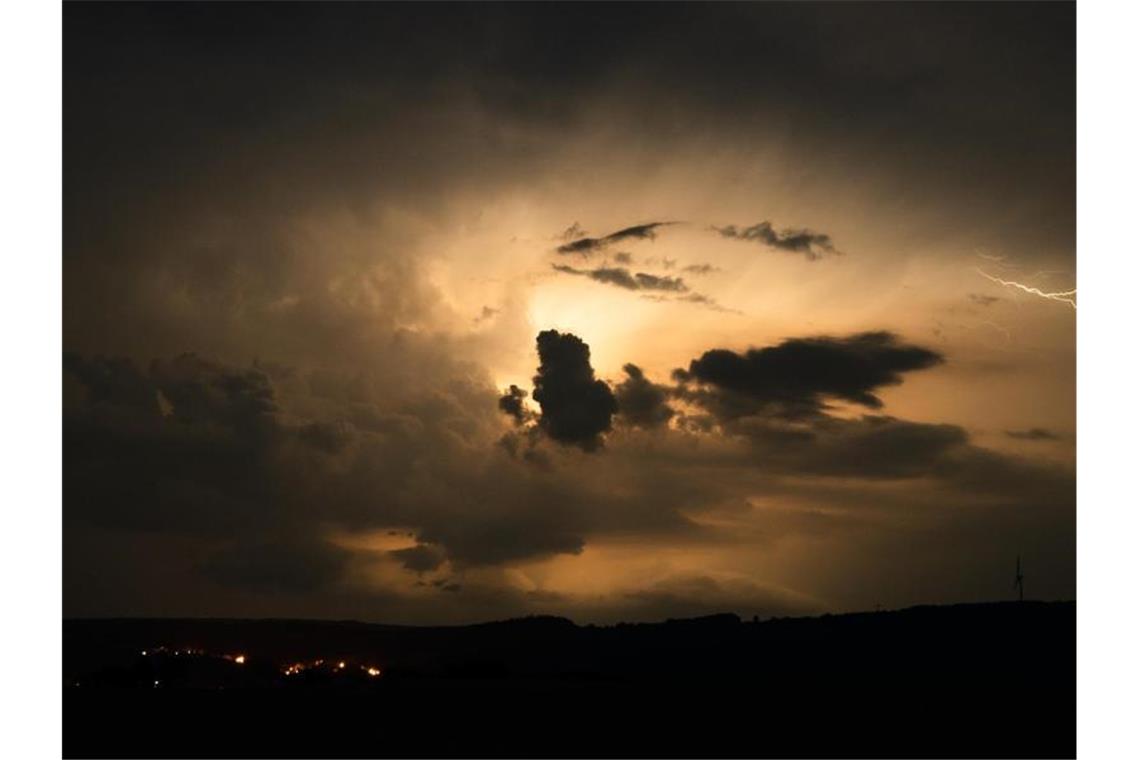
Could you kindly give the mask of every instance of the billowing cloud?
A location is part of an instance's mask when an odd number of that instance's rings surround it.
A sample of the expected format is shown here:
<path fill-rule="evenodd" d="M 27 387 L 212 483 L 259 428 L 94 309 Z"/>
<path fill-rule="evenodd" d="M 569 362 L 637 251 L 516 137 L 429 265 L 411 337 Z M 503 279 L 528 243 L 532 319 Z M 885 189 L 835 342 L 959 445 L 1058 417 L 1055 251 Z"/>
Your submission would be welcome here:
<path fill-rule="evenodd" d="M 624 228 L 599 238 L 582 237 L 558 246 L 556 250 L 558 254 L 575 254 L 588 255 L 601 250 L 615 243 L 633 239 L 655 239 L 657 228 L 668 225 L 676 224 L 676 222 L 653 222 Z"/>
<path fill-rule="evenodd" d="M 777 232 L 769 221 L 764 221 L 739 230 L 734 224 L 721 227 L 713 227 L 722 237 L 754 242 L 770 247 L 789 252 L 803 254 L 808 260 L 815 261 L 827 254 L 838 254 L 829 235 L 805 229 L 785 229 Z"/>
<path fill-rule="evenodd" d="M 611 429 L 612 417 L 617 411 L 617 403 L 611 389 L 604 381 L 596 379 L 590 361 L 589 347 L 577 336 L 546 330 L 537 335 L 537 344 L 540 363 L 534 382 L 534 398 L 542 410 L 538 425 L 550 438 L 564 444 L 575 445 L 586 451 L 593 451 L 601 446 L 603 434 Z"/>

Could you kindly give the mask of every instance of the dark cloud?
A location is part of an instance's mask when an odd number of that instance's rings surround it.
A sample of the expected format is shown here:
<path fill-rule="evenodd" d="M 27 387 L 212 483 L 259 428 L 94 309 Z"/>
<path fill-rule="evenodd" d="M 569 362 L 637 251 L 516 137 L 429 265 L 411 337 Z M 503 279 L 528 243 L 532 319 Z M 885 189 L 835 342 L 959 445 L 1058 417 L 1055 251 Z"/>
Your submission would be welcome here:
<path fill-rule="evenodd" d="M 190 354 L 183 354 L 170 361 L 156 361 L 152 363 L 150 374 L 157 388 L 172 406 L 172 413 L 178 419 L 188 421 L 213 421 L 244 430 L 260 430 L 267 433 L 276 427 L 276 414 L 278 410 L 268 375 L 257 369 L 242 370 L 233 368 Z"/>
<path fill-rule="evenodd" d="M 306 372 L 276 383 L 261 373 L 190 355 L 151 362 L 147 371 L 128 359 L 67 358 L 64 422 L 65 518 L 70 542 L 80 542 L 93 557 L 108 531 L 147 547 L 175 543 L 180 561 L 192 565 L 192 578 L 209 578 L 233 590 L 276 587 L 303 590 L 339 586 L 342 551 L 315 538 L 328 529 L 346 533 L 407 526 L 425 548 L 390 558 L 419 568 L 441 557 L 457 566 L 492 565 L 581 550 L 590 534 L 612 530 L 686 530 L 678 510 L 698 498 L 698 492 L 675 487 L 659 492 L 655 483 L 618 492 L 566 469 L 558 451 L 543 447 L 548 438 L 589 450 L 597 447 L 617 408 L 610 387 L 593 377 L 586 346 L 571 335 L 540 338 L 539 386 L 545 390 L 544 420 L 502 436 L 493 388 L 444 372 L 436 385 L 400 399 L 401 385 L 379 385 L 373 398 L 357 372 L 324 372 L 315 386 Z M 88 576 L 69 575 L 68 589 L 98 590 L 99 569 L 87 569 Z M 155 400 L 161 388 L 170 395 L 166 412 Z M 68 604 L 87 604 L 72 594 Z"/>
<path fill-rule="evenodd" d="M 723 227 L 713 227 L 722 237 L 755 242 L 784 251 L 803 254 L 808 260 L 814 261 L 822 258 L 824 254 L 838 254 L 831 240 L 830 236 L 805 229 L 787 229 L 777 232 L 769 221 L 764 221 L 740 230 L 734 224 Z"/>
<path fill-rule="evenodd" d="M 553 268 L 557 271 L 564 273 L 587 277 L 596 281 L 632 290 L 638 289 L 638 283 L 628 269 L 619 267 L 603 267 L 590 270 L 583 270 L 565 265 L 554 264 Z"/>
<path fill-rule="evenodd" d="M 694 264 L 685 266 L 682 270 L 683 272 L 700 276 L 701 275 L 706 275 L 715 272 L 720 271 L 719 268 L 707 263 L 700 264 Z"/>
<path fill-rule="evenodd" d="M 613 257 L 616 263 L 625 264 L 631 264 L 633 260 L 632 254 L 625 252 L 616 252 Z"/>
<path fill-rule="evenodd" d="M 521 425 L 529 419 L 530 415 L 524 404 L 524 400 L 528 394 L 526 391 L 512 384 L 504 395 L 499 398 L 498 405 L 499 409 L 513 419 L 516 425 Z"/>
<path fill-rule="evenodd" d="M 1021 440 L 1056 440 L 1059 436 L 1052 431 L 1037 427 L 1021 430 L 1006 430 L 1005 433 L 1008 437 Z"/>
<path fill-rule="evenodd" d="M 654 275 L 640 272 L 635 274 L 623 267 L 601 267 L 589 270 L 583 270 L 568 266 L 555 264 L 553 268 L 560 272 L 587 277 L 598 282 L 614 285 L 629 290 L 638 290 L 684 292 L 689 290 L 681 278 Z"/>
<path fill-rule="evenodd" d="M 601 445 L 603 434 L 611 429 L 612 416 L 617 412 L 617 403 L 610 388 L 604 381 L 596 379 L 590 361 L 589 347 L 575 335 L 549 330 L 538 333 L 537 344 L 540 363 L 534 382 L 534 398 L 543 410 L 538 425 L 550 438 L 561 443 L 575 445 L 587 451 L 595 450 Z"/>
<path fill-rule="evenodd" d="M 560 254 L 574 254 L 589 255 L 621 241 L 635 239 L 655 239 L 657 228 L 668 225 L 676 224 L 676 222 L 654 222 L 625 228 L 599 238 L 584 237 L 562 244 L 555 250 Z"/>
<path fill-rule="evenodd" d="M 699 387 L 687 393 L 687 397 L 726 419 L 753 414 L 762 408 L 789 417 L 809 416 L 823 411 L 827 398 L 841 399 L 872 408 L 880 408 L 883 402 L 873 393 L 879 388 L 900 383 L 903 373 L 932 367 L 944 361 L 940 355 L 928 349 L 902 343 L 894 334 L 887 332 L 866 332 L 843 338 L 825 336 L 789 339 L 775 346 L 749 350 L 743 354 L 724 349 L 711 350 L 691 362 L 688 369 L 674 371 L 674 377 L 683 383 L 696 383 Z"/>
<path fill-rule="evenodd" d="M 664 276 L 658 276 L 639 272 L 635 276 L 639 289 L 680 292 L 684 292 L 688 290 L 683 281 L 679 278 Z"/>
<path fill-rule="evenodd" d="M 622 368 L 628 377 L 615 387 L 614 394 L 617 401 L 620 417 L 630 425 L 646 428 L 656 428 L 667 424 L 676 412 L 668 405 L 669 392 L 666 387 L 655 384 L 647 378 L 639 367 L 633 364 L 627 364 Z"/>

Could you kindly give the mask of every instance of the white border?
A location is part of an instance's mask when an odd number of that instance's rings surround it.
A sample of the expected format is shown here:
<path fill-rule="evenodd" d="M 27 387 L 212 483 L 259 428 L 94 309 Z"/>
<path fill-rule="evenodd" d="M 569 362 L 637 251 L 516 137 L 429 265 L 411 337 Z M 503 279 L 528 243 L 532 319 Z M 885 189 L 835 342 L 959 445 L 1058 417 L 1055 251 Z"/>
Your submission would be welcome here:
<path fill-rule="evenodd" d="M 4 539 L 0 551 L 0 612 L 0 650 L 3 654 L 2 757 L 60 757 L 62 753 L 61 712 L 62 701 L 61 434 L 61 313 L 62 189 L 61 10 L 60 3 L 0 3 L 0 152 L 0 200 L 4 271 L 0 301 L 2 433 L 0 438 L 2 470 Z"/>
<path fill-rule="evenodd" d="M 1140 706 L 1136 693 L 1140 652 L 1138 601 L 1134 586 L 1140 532 L 1139 505 L 1135 480 L 1140 468 L 1136 399 L 1140 385 L 1138 297 L 1140 244 L 1135 231 L 1140 215 L 1140 194 L 1135 187 L 1140 173 L 1136 144 L 1140 136 L 1135 80 L 1138 70 L 1136 29 L 1140 19 L 1135 4 L 1081 0 L 1078 5 L 1078 684 L 1078 756 L 1085 758 L 1140 757 L 1136 727 Z"/>

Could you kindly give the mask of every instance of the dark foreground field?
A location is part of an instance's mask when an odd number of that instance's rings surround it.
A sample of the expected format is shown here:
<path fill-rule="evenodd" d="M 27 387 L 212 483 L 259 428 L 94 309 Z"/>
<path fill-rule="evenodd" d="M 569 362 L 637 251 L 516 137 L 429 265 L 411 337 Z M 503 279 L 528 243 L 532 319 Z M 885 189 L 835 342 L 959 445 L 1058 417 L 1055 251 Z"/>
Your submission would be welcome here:
<path fill-rule="evenodd" d="M 452 628 L 397 627 L 343 622 L 198 620 L 64 621 L 64 753 L 69 757 L 689 756 L 694 757 L 1073 757 L 1076 750 L 1076 604 L 1027 602 L 943 607 L 750 623 L 728 616 L 646 625 L 582 628 L 562 619 L 539 618 Z"/>

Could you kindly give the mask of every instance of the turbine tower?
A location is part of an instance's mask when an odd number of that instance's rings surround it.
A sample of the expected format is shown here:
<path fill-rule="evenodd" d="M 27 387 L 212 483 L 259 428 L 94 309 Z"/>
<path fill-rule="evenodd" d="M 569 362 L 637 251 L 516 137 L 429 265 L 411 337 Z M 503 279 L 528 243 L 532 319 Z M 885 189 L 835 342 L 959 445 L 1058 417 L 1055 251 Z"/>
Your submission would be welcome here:
<path fill-rule="evenodd" d="M 1019 602 L 1023 601 L 1023 576 L 1020 563 L 1020 555 L 1018 555 L 1017 560 L 1014 586 L 1018 592 L 1018 600 Z"/>

